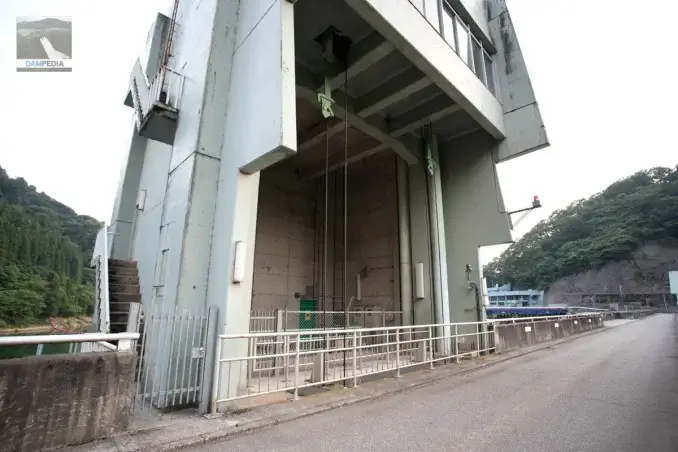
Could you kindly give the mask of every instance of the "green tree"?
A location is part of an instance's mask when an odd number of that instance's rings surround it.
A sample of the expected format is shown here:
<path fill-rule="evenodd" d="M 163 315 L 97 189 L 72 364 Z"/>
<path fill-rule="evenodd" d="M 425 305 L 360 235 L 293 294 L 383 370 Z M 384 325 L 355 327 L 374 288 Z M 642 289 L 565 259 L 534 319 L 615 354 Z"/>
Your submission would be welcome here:
<path fill-rule="evenodd" d="M 90 314 L 92 310 L 94 278 L 93 270 L 85 267 L 91 256 L 97 232 L 103 226 L 91 217 L 78 215 L 71 209 L 37 190 L 21 178 L 12 179 L 0 166 L 0 326 L 16 326 L 44 322 L 46 317 Z"/>
<path fill-rule="evenodd" d="M 485 268 L 489 284 L 511 283 L 517 288 L 537 288 L 544 289 L 559 278 L 585 271 L 599 268 L 608 263 L 628 258 L 635 249 L 649 241 L 659 241 L 678 238 L 678 168 L 657 167 L 639 172 L 612 184 L 605 190 L 587 199 L 576 200 L 564 209 L 555 211 L 548 219 L 542 221 Z"/>

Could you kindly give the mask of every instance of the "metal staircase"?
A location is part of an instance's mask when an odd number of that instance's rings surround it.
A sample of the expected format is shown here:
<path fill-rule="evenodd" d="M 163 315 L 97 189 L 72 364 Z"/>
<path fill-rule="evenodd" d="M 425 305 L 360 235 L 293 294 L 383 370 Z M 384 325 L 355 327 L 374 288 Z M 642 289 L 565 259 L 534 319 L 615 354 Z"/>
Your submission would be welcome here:
<path fill-rule="evenodd" d="M 125 101 L 125 105 L 134 108 L 137 130 L 141 136 L 168 144 L 173 144 L 179 116 L 179 104 L 182 93 L 184 79 L 183 75 L 163 65 L 150 82 L 138 58 L 131 72 L 127 95 Z"/>

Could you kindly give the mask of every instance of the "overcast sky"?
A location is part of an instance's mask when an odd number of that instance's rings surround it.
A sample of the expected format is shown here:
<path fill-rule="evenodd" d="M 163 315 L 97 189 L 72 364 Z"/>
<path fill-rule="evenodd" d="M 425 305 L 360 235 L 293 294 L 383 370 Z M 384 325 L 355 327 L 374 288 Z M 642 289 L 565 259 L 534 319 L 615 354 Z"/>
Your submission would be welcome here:
<path fill-rule="evenodd" d="M 507 0 L 552 146 L 542 151 L 501 164 L 497 169 L 508 209 L 524 208 L 537 193 L 545 206 L 529 215 L 514 231 L 517 238 L 537 222 L 576 199 L 596 193 L 614 181 L 646 167 L 677 165 L 678 146 L 671 133 L 676 130 L 678 97 L 673 70 L 676 41 L 674 30 L 678 4 L 675 0 L 646 0 L 641 4 L 634 2 L 594 0 Z M 0 164 L 14 177 L 23 177 L 31 184 L 79 212 L 108 222 L 128 141 L 132 110 L 122 105 L 133 62 L 145 45 L 147 32 L 157 11 L 165 11 L 169 0 L 118 0 L 104 3 L 91 0 L 0 0 L 0 95 L 3 121 L 0 130 Z M 15 73 L 15 18 L 28 16 L 73 16 L 73 73 Z M 501 249 L 483 249 L 482 260 L 487 261 Z"/>

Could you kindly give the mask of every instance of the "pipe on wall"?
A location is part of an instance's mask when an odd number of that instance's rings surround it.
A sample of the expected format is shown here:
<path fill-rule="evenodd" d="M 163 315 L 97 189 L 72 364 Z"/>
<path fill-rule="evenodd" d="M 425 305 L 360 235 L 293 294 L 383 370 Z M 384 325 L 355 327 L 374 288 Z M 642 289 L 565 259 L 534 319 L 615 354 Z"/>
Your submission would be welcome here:
<path fill-rule="evenodd" d="M 413 294 L 412 277 L 410 227 L 410 217 L 409 204 L 407 163 L 400 157 L 396 156 L 397 199 L 398 209 L 399 247 L 400 273 L 400 285 L 401 309 L 403 314 L 402 325 L 412 325 L 413 319 Z"/>
<path fill-rule="evenodd" d="M 440 236 L 441 211 L 436 188 L 436 176 L 439 177 L 439 168 L 437 155 L 434 151 L 434 138 L 428 127 L 425 131 L 425 149 L 428 166 L 427 170 L 427 195 L 429 219 L 429 225 L 431 236 L 431 254 L 433 289 L 433 296 L 435 319 L 435 324 L 446 324 L 450 322 L 449 313 L 449 302 L 444 295 L 443 278 L 448 277 L 443 272 L 442 258 L 441 254 L 446 252 L 444 241 Z M 448 354 L 450 340 L 437 340 L 437 348 L 441 353 Z M 442 338 L 450 336 L 450 325 L 436 328 L 436 337 Z"/>

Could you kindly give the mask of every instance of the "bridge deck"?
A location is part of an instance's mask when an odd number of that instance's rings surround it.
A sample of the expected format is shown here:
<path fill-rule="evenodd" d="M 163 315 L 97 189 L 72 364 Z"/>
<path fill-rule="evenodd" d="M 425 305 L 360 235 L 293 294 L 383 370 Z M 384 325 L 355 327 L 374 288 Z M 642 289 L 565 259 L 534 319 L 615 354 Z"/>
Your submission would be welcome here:
<path fill-rule="evenodd" d="M 357 404 L 280 425 L 221 443 L 202 446 L 186 450 L 206 452 L 232 450 L 315 452 L 321 450 L 362 451 L 404 451 L 415 450 L 442 451 L 463 450 L 467 452 L 496 450 L 519 451 L 665 452 L 678 450 L 678 343 L 678 315 L 659 314 L 518 358 L 460 377 L 454 377 L 426 387 L 363 404 Z"/>

